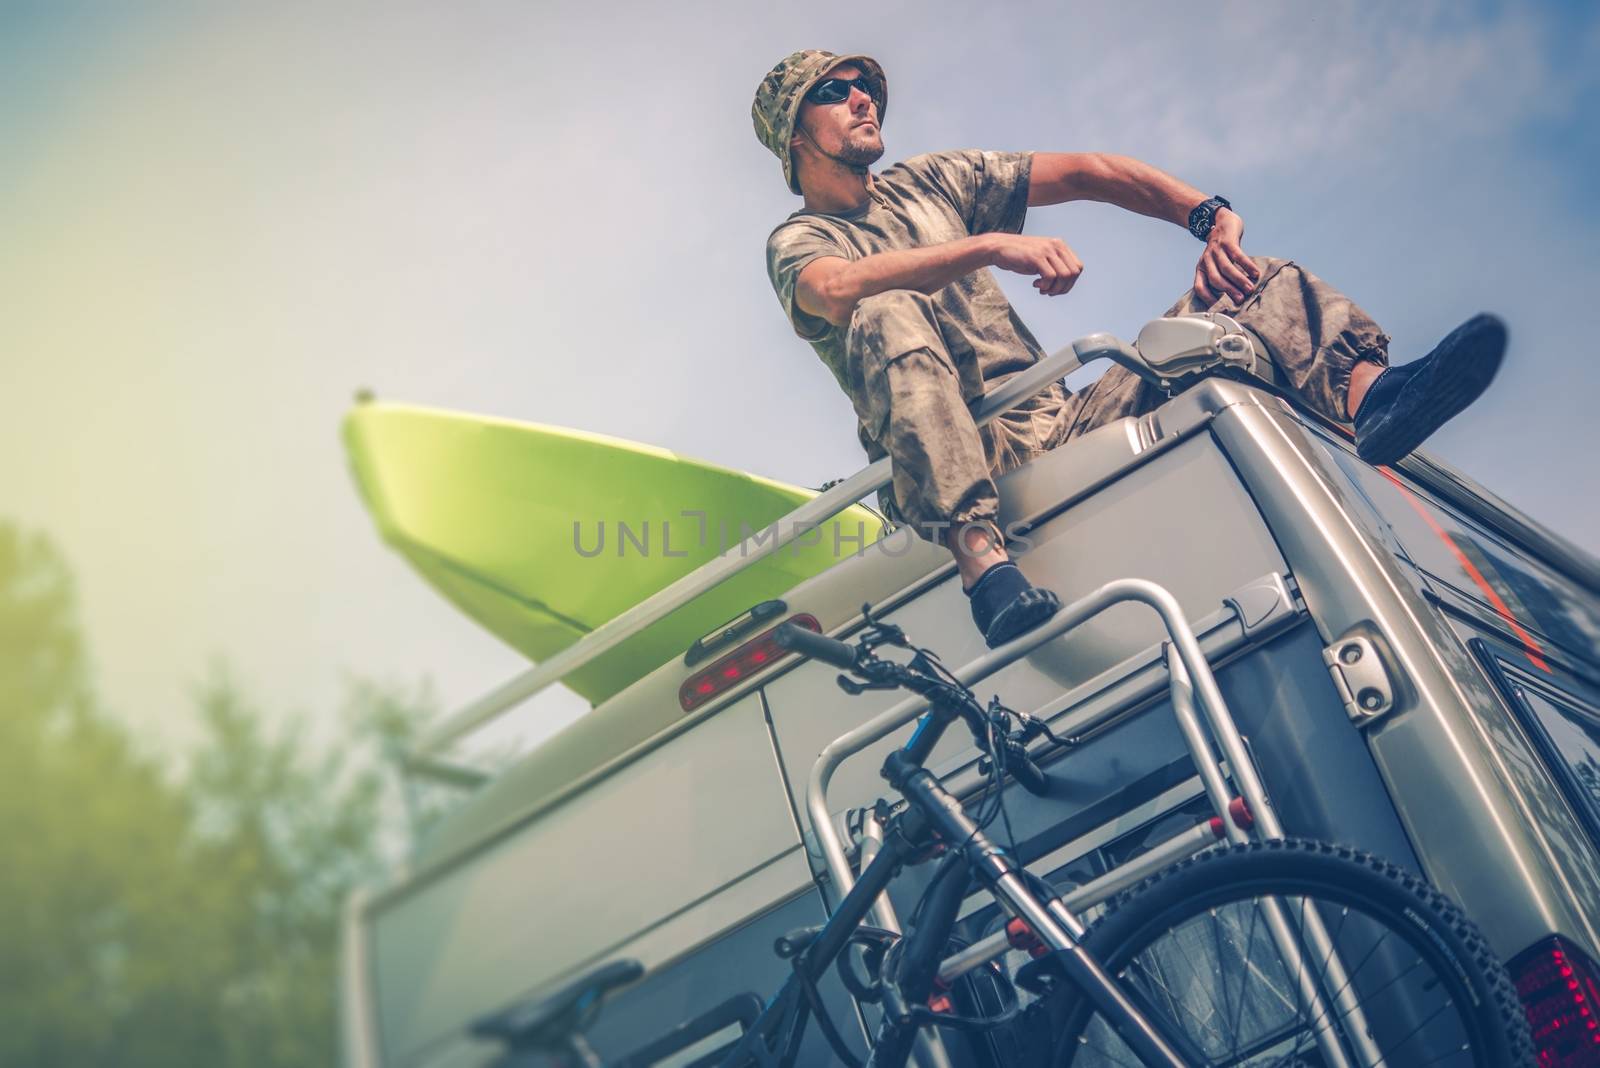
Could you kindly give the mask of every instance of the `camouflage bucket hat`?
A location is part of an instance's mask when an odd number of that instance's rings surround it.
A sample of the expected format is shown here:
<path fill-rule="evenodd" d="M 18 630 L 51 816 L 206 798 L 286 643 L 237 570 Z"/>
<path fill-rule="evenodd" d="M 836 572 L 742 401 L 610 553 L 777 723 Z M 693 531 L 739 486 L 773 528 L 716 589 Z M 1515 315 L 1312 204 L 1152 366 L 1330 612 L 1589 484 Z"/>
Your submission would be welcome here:
<path fill-rule="evenodd" d="M 844 62 L 856 64 L 864 75 L 876 81 L 880 88 L 880 97 L 877 102 L 879 123 L 887 111 L 887 87 L 885 75 L 878 62 L 865 55 L 838 55 L 822 50 L 802 50 L 789 55 L 771 70 L 758 87 L 752 107 L 752 118 L 758 139 L 782 161 L 785 179 L 792 192 L 801 194 L 790 150 L 790 142 L 805 93 L 832 68 Z"/>

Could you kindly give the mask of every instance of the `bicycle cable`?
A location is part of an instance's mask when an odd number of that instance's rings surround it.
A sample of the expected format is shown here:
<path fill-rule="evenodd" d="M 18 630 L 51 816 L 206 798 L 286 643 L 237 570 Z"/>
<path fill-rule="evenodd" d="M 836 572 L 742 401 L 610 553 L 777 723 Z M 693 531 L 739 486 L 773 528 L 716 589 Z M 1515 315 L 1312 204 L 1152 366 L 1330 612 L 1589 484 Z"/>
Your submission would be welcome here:
<path fill-rule="evenodd" d="M 947 1012 L 937 1012 L 923 1005 L 906 1004 L 912 1019 L 920 1026 L 938 1026 L 967 1031 L 983 1031 L 1003 1026 L 1012 1022 L 1022 1011 L 1021 1000 L 1017 993 L 1015 984 L 1005 975 L 998 962 L 990 961 L 982 965 L 989 973 L 1001 995 L 1003 1006 L 997 1013 L 987 1016 L 970 1016 Z M 883 975 L 882 982 L 893 982 L 889 977 L 897 964 L 906 939 L 902 938 L 894 942 L 885 953 L 882 965 Z M 969 941 L 953 934 L 947 939 L 946 952 L 957 952 L 970 946 Z M 967 974 L 956 979 L 955 983 L 972 982 Z"/>
<path fill-rule="evenodd" d="M 864 1062 L 857 1058 L 848 1047 L 827 1010 L 816 984 L 805 972 L 804 959 L 805 953 L 796 955 L 792 960 L 796 979 L 800 984 L 808 1006 L 813 1013 L 827 1043 L 836 1057 L 848 1068 L 865 1068 Z"/>
<path fill-rule="evenodd" d="M 835 958 L 835 968 L 843 985 L 859 1002 L 876 1003 L 882 999 L 883 961 L 889 950 L 901 936 L 886 929 L 862 924 L 849 935 L 845 949 Z M 848 951 L 850 946 L 864 945 L 862 963 L 870 975 L 875 974 L 879 978 L 863 982 L 856 973 Z"/>
<path fill-rule="evenodd" d="M 987 714 L 980 713 L 984 723 L 982 747 L 990 766 L 990 771 L 974 810 L 975 829 L 973 835 L 988 828 L 997 814 L 1003 817 L 1011 849 L 1015 850 L 1015 839 L 1004 797 L 1003 781 L 1005 762 L 1001 754 L 1005 746 L 995 738 L 995 726 Z M 954 691 L 963 703 L 974 709 L 978 707 L 976 696 L 943 662 L 933 650 L 907 643 L 914 655 L 906 670 L 917 671 L 920 667 L 924 673 Z M 996 699 L 990 706 L 1005 709 Z M 964 848 L 972 841 L 970 836 L 960 847 Z"/>

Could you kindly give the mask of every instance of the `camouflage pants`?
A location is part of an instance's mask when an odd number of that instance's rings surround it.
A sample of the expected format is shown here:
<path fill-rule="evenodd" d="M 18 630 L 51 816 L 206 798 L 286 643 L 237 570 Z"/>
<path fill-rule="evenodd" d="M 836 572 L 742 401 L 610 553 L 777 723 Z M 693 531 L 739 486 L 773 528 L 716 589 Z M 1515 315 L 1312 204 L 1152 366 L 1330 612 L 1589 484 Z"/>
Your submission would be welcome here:
<path fill-rule="evenodd" d="M 943 541 L 940 531 L 971 522 L 985 523 L 997 531 L 998 502 L 993 478 L 1110 421 L 1150 411 L 1168 399 L 1161 390 L 1118 365 L 1086 389 L 1074 394 L 1059 382 L 980 429 L 974 423 L 967 404 L 1009 376 L 985 382 L 981 368 L 952 358 L 941 336 L 934 300 L 914 290 L 893 290 L 860 300 L 849 325 L 847 349 L 860 395 L 851 399 L 870 422 L 861 426 L 861 438 L 870 458 L 893 457 L 893 483 L 878 498 L 886 513 L 929 541 Z M 1261 279 L 1241 304 L 1226 296 L 1208 307 L 1190 290 L 1165 315 L 1214 311 L 1231 316 L 1262 339 L 1280 381 L 1311 409 L 1337 422 L 1348 423 L 1345 404 L 1352 368 L 1360 359 L 1386 364 L 1388 337 L 1353 301 L 1291 261 L 1256 257 Z"/>

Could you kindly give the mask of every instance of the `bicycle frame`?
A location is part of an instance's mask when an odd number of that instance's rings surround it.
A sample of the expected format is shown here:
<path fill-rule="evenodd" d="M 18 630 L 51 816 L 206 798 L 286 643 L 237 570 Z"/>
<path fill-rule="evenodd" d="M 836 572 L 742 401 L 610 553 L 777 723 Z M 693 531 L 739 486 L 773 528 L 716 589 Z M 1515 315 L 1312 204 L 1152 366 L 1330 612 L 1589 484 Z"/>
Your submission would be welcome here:
<path fill-rule="evenodd" d="M 985 834 L 959 803 L 922 764 L 949 725 L 962 715 L 960 709 L 935 703 L 904 748 L 891 753 L 884 767 L 885 778 L 906 798 L 908 809 L 890 821 L 883 845 L 819 933 L 800 952 L 796 972 L 722 1063 L 736 1066 L 748 1058 L 765 1065 L 771 1056 L 763 1048 L 770 1032 L 786 1027 L 777 1064 L 792 1065 L 807 1009 L 796 1008 L 795 1001 L 824 976 L 849 943 L 849 939 L 902 866 L 925 856 L 934 845 L 960 842 L 967 867 L 1011 914 L 1022 918 L 1041 940 L 1053 948 L 1074 986 L 1091 998 L 1146 1064 L 1183 1068 L 1189 1063 L 1176 1051 L 1183 1043 L 1164 1036 L 1143 1015 L 1079 942 L 1086 929 L 1057 899 L 1042 901 L 1032 893 L 1015 862 Z M 877 1050 L 880 1068 L 899 1068 L 906 1060 L 919 1025 L 910 1019 L 886 1019 Z M 923 941 L 937 950 L 945 944 L 954 916 Z M 913 990 L 912 997 L 926 997 L 928 990 Z"/>
<path fill-rule="evenodd" d="M 962 685 L 971 686 L 1110 607 L 1130 600 L 1154 609 L 1167 631 L 1171 692 L 1180 727 L 1218 818 L 1231 841 L 1245 842 L 1253 836 L 1235 812 L 1215 754 L 1205 736 L 1209 728 L 1261 838 L 1278 839 L 1285 835 L 1191 626 L 1171 592 L 1147 580 L 1123 579 L 1106 585 L 1062 609 L 1051 621 L 955 671 Z M 1077 944 L 1086 928 L 1059 896 L 1041 905 L 1014 872 L 996 873 L 990 889 L 1011 915 L 1021 917 L 1041 942 L 1056 951 L 1074 979 L 1147 1064 L 1183 1063 L 1165 1059 L 1166 1053 L 1141 1043 L 1139 1035 L 1155 1033 Z M 813 766 L 807 788 L 807 813 L 830 873 L 844 898 L 825 930 L 847 919 L 838 946 L 875 904 L 882 916 L 894 919 L 887 897 L 878 902 L 882 884 L 862 898 L 826 798 L 829 781 L 842 761 L 924 714 L 926 699 L 913 695 L 826 746 Z M 1323 1022 L 1316 1039 L 1330 1068 L 1381 1064 L 1381 1053 L 1372 1045 L 1342 964 L 1319 917 L 1307 915 L 1304 929 L 1313 948 L 1330 962 L 1323 976 L 1337 1006 L 1349 1020 L 1355 1063 L 1328 1022 Z M 1298 946 L 1281 902 L 1268 902 L 1269 933 L 1289 962 L 1299 960 Z M 944 964 L 941 975 L 955 975 L 1005 951 L 1005 940 L 997 937 L 984 947 L 989 957 L 979 956 L 976 946 Z M 1312 1005 L 1324 1002 L 1323 990 L 1306 977 L 1302 991 Z M 882 851 L 861 876 L 881 877 Z M 957 800 L 944 793 L 950 806 L 964 817 Z M 1084 964 L 1082 975 L 1070 961 Z"/>

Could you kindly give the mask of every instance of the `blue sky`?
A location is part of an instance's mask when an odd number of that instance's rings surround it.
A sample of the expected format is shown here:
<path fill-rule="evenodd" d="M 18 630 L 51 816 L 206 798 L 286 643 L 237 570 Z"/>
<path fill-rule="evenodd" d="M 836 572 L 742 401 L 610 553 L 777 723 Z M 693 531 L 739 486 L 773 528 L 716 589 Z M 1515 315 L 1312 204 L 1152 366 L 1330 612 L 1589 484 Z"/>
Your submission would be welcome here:
<path fill-rule="evenodd" d="M 610 433 L 810 486 L 860 466 L 849 403 L 808 348 L 790 334 L 761 269 L 765 234 L 798 204 L 750 128 L 749 99 L 766 69 L 795 47 L 869 52 L 889 71 L 888 161 L 950 147 L 1115 151 L 1137 156 L 1233 200 L 1247 222 L 1246 249 L 1296 259 L 1352 294 L 1392 333 L 1397 363 L 1419 356 L 1463 317 L 1487 308 L 1511 322 L 1513 352 L 1491 396 L 1436 436 L 1431 449 L 1590 552 L 1600 552 L 1594 337 L 1586 317 L 1600 288 L 1600 213 L 1594 205 L 1600 78 L 1600 9 L 1591 5 L 1317 4 L 1175 6 L 1138 3 L 936 4 L 424 4 L 284 6 L 7 4 L 0 0 L 0 353 L 0 513 L 55 534 L 75 565 L 104 691 L 130 720 L 181 737 L 188 689 L 219 654 L 275 709 L 328 708 L 346 671 L 402 680 L 431 676 L 445 704 L 462 704 L 518 669 L 520 660 L 446 606 L 377 542 L 345 471 L 336 428 L 353 392 Z M 1039 298 L 1020 277 L 1002 283 L 1047 349 L 1100 329 L 1131 336 L 1187 285 L 1199 247 L 1183 230 L 1093 204 L 1034 211 L 1026 230 L 1064 237 L 1088 267 L 1068 298 Z M 533 712 L 556 723 L 578 705 L 552 693 Z"/>

